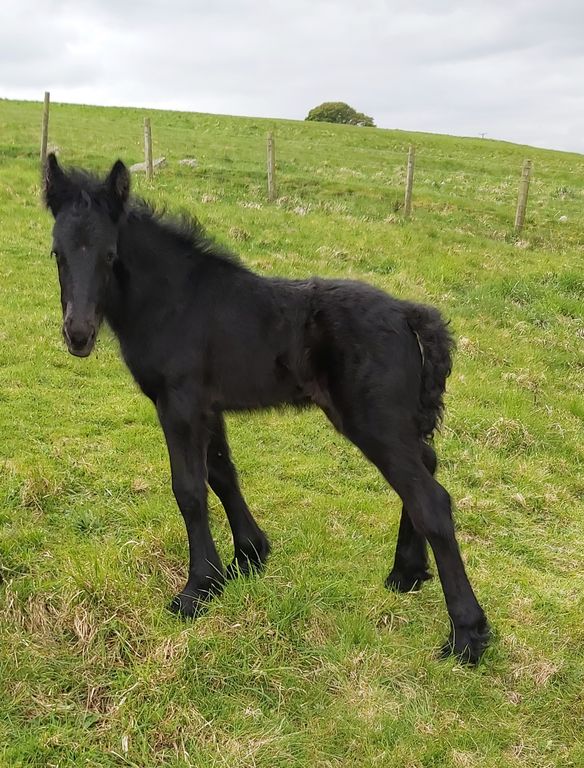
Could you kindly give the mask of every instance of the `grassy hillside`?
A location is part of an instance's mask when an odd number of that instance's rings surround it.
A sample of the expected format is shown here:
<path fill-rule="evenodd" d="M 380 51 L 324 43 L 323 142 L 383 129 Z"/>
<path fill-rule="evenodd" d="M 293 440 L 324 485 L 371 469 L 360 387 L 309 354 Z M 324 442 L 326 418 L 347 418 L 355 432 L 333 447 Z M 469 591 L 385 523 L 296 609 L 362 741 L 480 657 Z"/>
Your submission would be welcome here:
<path fill-rule="evenodd" d="M 188 209 L 253 267 L 264 274 L 356 276 L 403 297 L 435 303 L 451 318 L 459 348 L 448 392 L 446 425 L 437 440 L 441 480 L 456 501 L 459 538 L 472 581 L 496 631 L 494 644 L 477 670 L 436 659 L 436 650 L 447 634 L 447 619 L 437 578 L 417 594 L 395 595 L 382 588 L 393 557 L 399 511 L 398 499 L 354 448 L 333 432 L 320 412 L 275 412 L 228 418 L 232 447 L 246 497 L 274 546 L 265 575 L 233 584 L 197 623 L 182 623 L 163 609 L 182 583 L 187 561 L 186 536 L 170 490 L 165 446 L 152 407 L 131 382 L 107 329 L 90 360 L 69 357 L 60 338 L 60 310 L 55 265 L 49 257 L 51 220 L 39 205 L 38 139 L 41 105 L 0 100 L 0 766 L 145 766 L 478 768 L 582 766 L 584 762 L 584 487 L 582 432 L 584 413 L 584 157 L 481 140 L 317 124 L 151 111 L 156 154 L 169 160 L 152 185 L 136 177 L 134 191 L 173 210 Z M 104 170 L 119 156 L 130 163 L 142 160 L 142 111 L 52 105 L 50 136 L 64 162 Z M 527 224 L 520 240 L 511 235 L 520 165 L 527 155 L 535 162 Z M 399 218 L 408 143 L 418 145 L 413 220 Z M 265 134 L 271 128 L 277 138 L 279 201 L 265 203 Z M 212 497 L 212 526 L 224 561 L 230 560 L 230 535 L 221 507 Z M 177 165 L 184 156 L 199 160 L 195 169 Z"/>

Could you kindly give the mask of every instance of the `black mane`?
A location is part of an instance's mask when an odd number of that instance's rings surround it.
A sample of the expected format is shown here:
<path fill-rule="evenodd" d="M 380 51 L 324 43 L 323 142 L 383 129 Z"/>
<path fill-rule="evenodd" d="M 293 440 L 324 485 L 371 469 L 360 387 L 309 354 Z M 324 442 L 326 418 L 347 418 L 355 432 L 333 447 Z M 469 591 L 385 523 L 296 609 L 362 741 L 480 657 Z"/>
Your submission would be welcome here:
<path fill-rule="evenodd" d="M 160 235 L 184 255 L 195 255 L 214 258 L 246 269 L 238 256 L 209 236 L 200 220 L 190 212 L 184 210 L 177 215 L 169 213 L 165 207 L 158 208 L 142 197 L 131 196 L 125 206 L 125 214 L 128 224 L 154 226 Z M 74 167 L 66 169 L 67 189 L 67 200 L 75 206 L 95 207 L 104 211 L 108 210 L 108 198 L 107 181 L 93 172 Z M 45 203 L 50 207 L 49 186 L 45 185 L 43 194 Z"/>
<path fill-rule="evenodd" d="M 239 257 L 206 233 L 204 226 L 196 216 L 187 211 L 183 211 L 178 215 L 168 213 L 166 207 L 158 208 L 144 198 L 132 197 L 129 202 L 127 214 L 128 223 L 152 225 L 164 236 L 168 237 L 170 242 L 179 247 L 183 252 L 212 257 L 228 262 L 243 268 L 243 263 Z"/>

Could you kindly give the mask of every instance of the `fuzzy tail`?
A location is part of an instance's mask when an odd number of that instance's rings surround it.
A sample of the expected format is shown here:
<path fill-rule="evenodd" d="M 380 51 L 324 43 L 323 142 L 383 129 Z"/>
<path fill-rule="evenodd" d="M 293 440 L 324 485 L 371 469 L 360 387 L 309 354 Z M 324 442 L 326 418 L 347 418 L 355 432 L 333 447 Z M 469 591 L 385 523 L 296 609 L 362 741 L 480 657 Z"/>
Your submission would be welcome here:
<path fill-rule="evenodd" d="M 441 421 L 444 407 L 443 398 L 447 380 L 452 368 L 452 356 L 455 345 L 454 339 L 439 311 L 435 308 L 422 305 L 409 304 L 407 310 L 407 322 L 417 338 L 421 348 L 423 360 L 419 421 L 421 434 L 424 439 L 430 440 Z"/>

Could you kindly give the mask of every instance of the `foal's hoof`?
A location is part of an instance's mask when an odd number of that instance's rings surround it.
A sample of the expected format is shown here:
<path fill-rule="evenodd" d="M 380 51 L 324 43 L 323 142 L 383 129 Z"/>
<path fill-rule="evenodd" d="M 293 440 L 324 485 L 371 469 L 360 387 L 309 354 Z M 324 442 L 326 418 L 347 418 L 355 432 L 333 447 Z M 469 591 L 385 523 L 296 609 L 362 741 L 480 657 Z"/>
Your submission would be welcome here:
<path fill-rule="evenodd" d="M 455 655 L 461 663 L 476 665 L 488 646 L 491 636 L 491 632 L 486 617 L 483 616 L 475 626 L 471 628 L 460 628 L 456 630 L 453 629 L 448 640 L 442 647 L 440 651 L 440 658 L 446 658 L 451 655 Z"/>
<path fill-rule="evenodd" d="M 203 589 L 191 588 L 187 587 L 174 597 L 168 607 L 168 610 L 173 613 L 186 618 L 196 618 L 205 612 L 211 599 L 222 592 L 224 584 L 223 576 L 220 581 L 211 581 L 209 586 L 207 586 Z"/>
<path fill-rule="evenodd" d="M 394 591 L 405 593 L 420 590 L 424 582 L 432 578 L 432 576 L 428 571 L 424 570 L 412 573 L 406 573 L 396 569 L 393 569 L 384 582 L 385 587 Z"/>
<path fill-rule="evenodd" d="M 208 604 L 212 596 L 210 593 L 192 595 L 182 592 L 174 596 L 167 608 L 170 612 L 185 618 L 195 618 L 201 615 L 207 610 Z"/>
<path fill-rule="evenodd" d="M 254 546 L 250 544 L 244 549 L 237 550 L 231 563 L 227 566 L 225 575 L 227 579 L 234 579 L 240 576 L 245 576 L 262 571 L 269 555 L 271 549 L 268 539 L 263 540 Z"/>

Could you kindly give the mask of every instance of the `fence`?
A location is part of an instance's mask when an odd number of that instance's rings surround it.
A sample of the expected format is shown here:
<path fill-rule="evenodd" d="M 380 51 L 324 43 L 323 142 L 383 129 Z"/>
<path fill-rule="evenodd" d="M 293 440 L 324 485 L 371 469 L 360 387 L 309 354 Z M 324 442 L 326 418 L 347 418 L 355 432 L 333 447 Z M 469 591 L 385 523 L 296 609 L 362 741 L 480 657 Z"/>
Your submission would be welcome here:
<path fill-rule="evenodd" d="M 532 175 L 532 161 L 525 158 L 523 165 L 519 184 L 518 195 L 514 224 L 514 230 L 517 235 L 522 231 L 525 221 L 529 188 Z M 276 145 L 273 133 L 269 132 L 267 136 L 267 196 L 268 202 L 273 203 L 277 198 L 276 171 Z M 411 144 L 408 151 L 406 166 L 406 177 L 403 210 L 404 219 L 410 219 L 413 207 L 414 174 L 415 166 L 415 147 Z M 145 158 L 143 166 L 146 174 L 146 178 L 150 181 L 154 178 L 154 169 L 160 161 L 153 162 L 151 121 L 149 117 L 144 117 L 144 152 Z M 41 148 L 40 152 L 41 168 L 44 168 L 47 155 L 50 100 L 50 93 L 45 91 L 41 135 Z"/>

